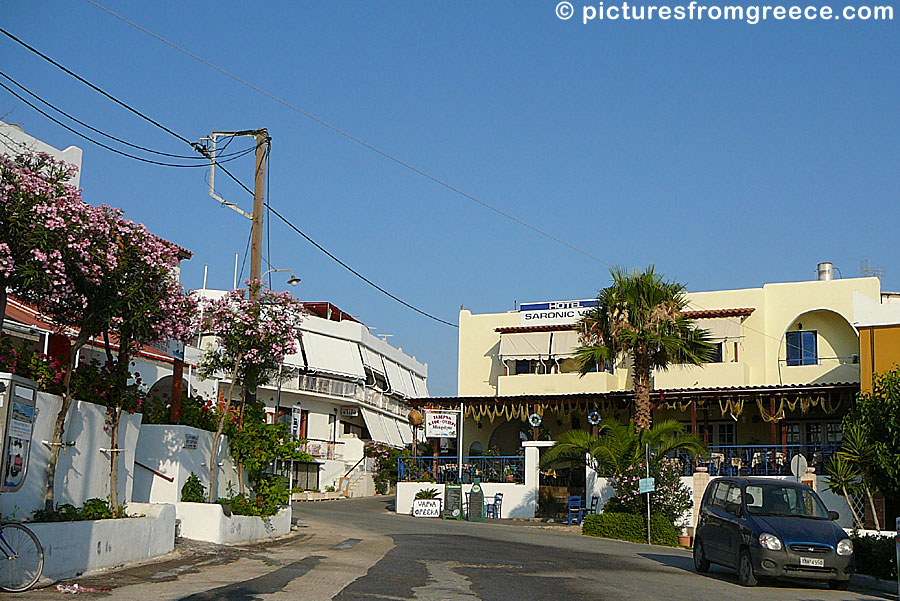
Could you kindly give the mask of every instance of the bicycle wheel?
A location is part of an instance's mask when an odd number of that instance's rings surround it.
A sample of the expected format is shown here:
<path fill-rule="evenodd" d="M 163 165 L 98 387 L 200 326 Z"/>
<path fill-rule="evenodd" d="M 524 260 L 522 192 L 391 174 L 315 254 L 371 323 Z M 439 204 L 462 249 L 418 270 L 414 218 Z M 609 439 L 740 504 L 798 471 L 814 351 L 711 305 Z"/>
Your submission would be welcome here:
<path fill-rule="evenodd" d="M 42 572 L 44 557 L 42 548 L 39 541 L 32 531 L 19 524 L 9 523 L 0 526 L 0 551 L 4 551 L 0 558 L 0 589 L 9 592 L 21 592 L 29 589 L 38 581 Z"/>

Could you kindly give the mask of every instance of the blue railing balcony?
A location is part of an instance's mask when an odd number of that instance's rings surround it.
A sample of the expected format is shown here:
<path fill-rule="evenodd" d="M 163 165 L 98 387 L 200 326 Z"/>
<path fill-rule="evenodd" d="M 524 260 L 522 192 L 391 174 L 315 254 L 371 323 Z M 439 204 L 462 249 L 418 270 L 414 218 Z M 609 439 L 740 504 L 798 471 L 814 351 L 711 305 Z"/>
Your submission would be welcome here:
<path fill-rule="evenodd" d="M 438 457 L 421 456 L 417 457 L 398 457 L 398 481 L 433 481 L 437 483 L 471 483 L 476 477 L 482 482 L 498 483 L 503 482 L 524 484 L 525 474 L 524 456 L 473 456 L 463 457 L 462 470 L 457 457 Z"/>
<path fill-rule="evenodd" d="M 682 475 L 688 476 L 701 467 L 707 469 L 712 476 L 784 476 L 791 475 L 791 462 L 797 455 L 803 455 L 809 467 L 814 467 L 817 475 L 823 474 L 826 461 L 839 450 L 840 445 L 833 444 L 811 445 L 709 445 L 707 452 L 694 458 L 685 453 L 677 453 L 672 456 L 681 464 Z"/>

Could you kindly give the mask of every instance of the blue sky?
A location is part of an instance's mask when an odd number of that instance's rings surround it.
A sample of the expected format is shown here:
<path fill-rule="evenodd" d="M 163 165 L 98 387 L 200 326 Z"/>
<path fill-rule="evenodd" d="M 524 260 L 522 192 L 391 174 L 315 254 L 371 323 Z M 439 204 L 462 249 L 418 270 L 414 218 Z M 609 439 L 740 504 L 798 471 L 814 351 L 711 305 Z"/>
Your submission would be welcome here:
<path fill-rule="evenodd" d="M 560 21 L 553 12 L 557 2 L 126 2 L 102 0 L 106 7 L 345 131 L 611 264 L 635 267 L 655 263 L 660 271 L 695 290 L 752 287 L 775 281 L 811 280 L 817 261 L 832 260 L 845 277 L 858 276 L 860 260 L 884 269 L 883 288 L 900 291 L 900 256 L 897 251 L 900 117 L 900 14 L 891 22 L 600 22 Z M 591 297 L 609 281 L 608 266 L 553 242 L 391 162 L 159 42 L 82 0 L 60 2 L 8 0 L 3 27 L 193 141 L 213 131 L 267 127 L 272 137 L 270 203 L 337 256 L 405 301 L 455 323 L 461 304 L 476 312 L 506 311 L 518 302 Z M 84 147 L 82 184 L 85 201 L 123 207 L 127 215 L 195 253 L 182 272 L 187 287 L 200 287 L 204 264 L 209 264 L 209 287 L 231 287 L 235 252 L 244 253 L 250 223 L 208 197 L 204 169 L 166 169 L 119 157 L 75 137 L 0 90 L 0 116 L 56 147 Z M 330 300 L 429 365 L 431 393 L 456 394 L 457 330 L 426 319 L 376 292 L 273 219 L 270 252 L 273 266 L 293 269 L 303 282 L 291 291 L 304 300 Z M 31 90 L 94 126 L 147 147 L 180 154 L 190 149 L 94 93 L 4 37 L 0 42 L 1 69 Z M 249 198 L 223 180 L 220 193 L 250 209 Z M 253 186 L 250 160 L 230 163 L 234 173 Z M 247 148 L 249 141 L 236 139 L 231 148 Z"/>

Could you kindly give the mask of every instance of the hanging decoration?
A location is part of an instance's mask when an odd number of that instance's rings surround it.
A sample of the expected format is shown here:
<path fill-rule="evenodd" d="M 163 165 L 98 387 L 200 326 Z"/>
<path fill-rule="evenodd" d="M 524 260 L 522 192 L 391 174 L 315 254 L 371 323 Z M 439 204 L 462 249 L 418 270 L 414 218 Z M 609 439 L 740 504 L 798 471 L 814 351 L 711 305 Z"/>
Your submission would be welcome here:
<path fill-rule="evenodd" d="M 528 421 L 531 426 L 535 427 L 539 427 L 543 421 L 541 415 L 534 413 L 529 416 Z"/>
<path fill-rule="evenodd" d="M 723 418 L 728 412 L 733 419 L 737 420 L 743 412 L 744 401 L 743 397 L 736 400 L 732 399 L 726 399 L 723 404 L 723 400 L 719 399 L 719 404 Z"/>
<path fill-rule="evenodd" d="M 781 399 L 778 410 L 773 414 L 771 414 L 764 408 L 761 400 L 757 397 L 756 402 L 761 416 L 764 421 L 769 423 L 778 422 L 785 418 L 785 412 L 784 410 L 785 400 Z"/>
<path fill-rule="evenodd" d="M 596 411 L 591 411 L 587 417 L 587 421 L 592 425 L 596 425 L 600 423 L 601 417 L 600 413 Z"/>

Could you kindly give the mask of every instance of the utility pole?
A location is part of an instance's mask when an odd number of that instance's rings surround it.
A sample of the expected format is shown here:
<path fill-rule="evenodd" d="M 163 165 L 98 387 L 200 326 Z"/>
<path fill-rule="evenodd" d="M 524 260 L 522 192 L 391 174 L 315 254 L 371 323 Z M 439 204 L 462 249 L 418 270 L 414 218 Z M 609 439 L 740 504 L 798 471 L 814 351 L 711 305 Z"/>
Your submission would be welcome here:
<path fill-rule="evenodd" d="M 257 283 L 257 286 L 251 286 L 249 292 L 251 301 L 258 298 L 261 275 L 263 222 L 264 216 L 266 163 L 269 140 L 267 130 L 263 128 L 255 131 L 253 135 L 256 141 L 256 165 L 254 187 L 254 198 L 252 218 L 250 261 L 250 281 Z"/>
<path fill-rule="evenodd" d="M 265 127 L 255 130 L 247 130 L 232 132 L 217 131 L 212 133 L 209 138 L 203 138 L 211 143 L 211 147 L 203 151 L 210 160 L 209 194 L 219 202 L 251 220 L 250 281 L 257 281 L 261 279 L 262 247 L 263 226 L 264 222 L 266 161 L 271 140 Z M 215 150 L 217 138 L 225 136 L 252 136 L 256 142 L 253 212 L 249 214 L 241 209 L 234 203 L 228 202 L 216 194 L 214 187 L 216 158 Z M 258 290 L 250 287 L 250 300 L 258 299 Z"/>

